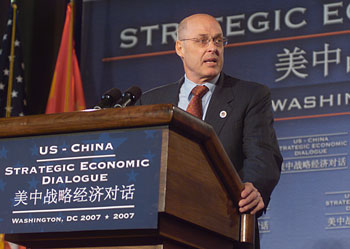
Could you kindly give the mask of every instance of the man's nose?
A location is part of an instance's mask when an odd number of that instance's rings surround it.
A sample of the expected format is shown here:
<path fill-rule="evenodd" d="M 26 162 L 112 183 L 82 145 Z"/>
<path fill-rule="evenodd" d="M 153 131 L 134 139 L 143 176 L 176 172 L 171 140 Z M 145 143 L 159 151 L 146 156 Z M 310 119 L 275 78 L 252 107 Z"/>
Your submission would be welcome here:
<path fill-rule="evenodd" d="M 209 41 L 207 49 L 210 51 L 217 51 L 218 49 L 217 45 L 215 44 L 214 39 L 210 39 L 210 41 Z"/>

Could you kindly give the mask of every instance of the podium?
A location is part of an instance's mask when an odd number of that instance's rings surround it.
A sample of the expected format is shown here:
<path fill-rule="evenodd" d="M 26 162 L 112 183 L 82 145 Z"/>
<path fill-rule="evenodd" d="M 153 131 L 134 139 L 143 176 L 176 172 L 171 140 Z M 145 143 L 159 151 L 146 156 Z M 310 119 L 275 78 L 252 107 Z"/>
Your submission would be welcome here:
<path fill-rule="evenodd" d="M 255 219 L 254 215 L 238 213 L 237 206 L 243 185 L 236 171 L 212 127 L 204 122 L 170 104 L 146 106 L 136 106 L 120 109 L 112 109 L 20 117 L 9 118 L 0 120 L 0 139 L 19 138 L 24 139 L 40 136 L 59 136 L 79 133 L 100 132 L 107 130 L 115 130 L 120 133 L 138 130 L 157 129 L 161 133 L 159 179 L 156 222 L 156 228 L 148 229 L 135 227 L 126 229 L 121 228 L 104 230 L 94 229 L 67 231 L 31 232 L 31 225 L 25 232 L 15 233 L 7 233 L 4 238 L 11 242 L 23 245 L 29 248 L 111 248 L 130 249 L 139 248 L 144 249 L 209 248 L 234 248 L 241 243 L 254 243 Z"/>

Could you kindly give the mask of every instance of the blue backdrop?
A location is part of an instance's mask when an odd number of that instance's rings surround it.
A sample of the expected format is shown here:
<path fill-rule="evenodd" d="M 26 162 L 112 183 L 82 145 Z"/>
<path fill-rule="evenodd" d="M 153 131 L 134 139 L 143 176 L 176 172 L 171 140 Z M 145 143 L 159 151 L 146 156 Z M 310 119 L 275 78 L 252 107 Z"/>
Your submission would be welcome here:
<path fill-rule="evenodd" d="M 228 37 L 230 43 L 225 49 L 225 60 L 224 71 L 233 76 L 262 83 L 270 87 L 272 94 L 272 104 L 275 116 L 275 126 L 284 160 L 281 179 L 273 194 L 271 203 L 265 216 L 259 219 L 263 249 L 315 248 L 319 249 L 348 248 L 350 223 L 349 144 L 349 113 L 350 94 L 349 87 L 350 65 L 350 1 L 313 0 L 305 1 L 300 0 L 242 1 L 193 1 L 154 1 L 85 0 L 84 5 L 83 41 L 82 54 L 82 74 L 87 102 L 90 107 L 96 104 L 103 92 L 115 86 L 123 91 L 132 85 L 138 85 L 144 91 L 156 86 L 175 81 L 183 75 L 182 63 L 174 52 L 176 24 L 183 18 L 194 13 L 207 13 L 217 17 L 222 25 L 224 35 Z"/>

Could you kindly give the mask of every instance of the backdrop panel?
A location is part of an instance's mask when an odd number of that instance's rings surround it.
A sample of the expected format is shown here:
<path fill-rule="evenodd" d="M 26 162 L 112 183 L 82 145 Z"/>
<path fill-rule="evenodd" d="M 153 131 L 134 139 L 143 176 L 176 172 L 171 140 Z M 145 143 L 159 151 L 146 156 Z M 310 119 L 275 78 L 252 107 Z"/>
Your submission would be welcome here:
<path fill-rule="evenodd" d="M 103 92 L 113 87 L 124 90 L 133 85 L 138 85 L 144 91 L 156 86 L 175 81 L 183 75 L 182 63 L 174 51 L 177 23 L 186 16 L 201 12 L 208 13 L 216 17 L 222 25 L 224 35 L 228 37 L 229 43 L 225 50 L 224 72 L 242 79 L 256 81 L 267 85 L 272 90 L 272 104 L 275 116 L 275 126 L 284 160 L 281 180 L 274 193 L 267 213 L 259 219 L 263 249 L 313 248 L 317 249 L 346 248 L 349 244 L 350 215 L 349 154 L 349 105 L 350 99 L 349 84 L 350 62 L 350 5 L 349 1 L 315 1 L 290 0 L 282 1 L 272 0 L 267 2 L 257 1 L 200 1 L 186 1 L 180 0 L 175 2 L 135 0 L 131 1 L 107 0 L 91 1 L 85 0 L 83 8 L 83 20 L 82 73 L 88 106 L 96 104 Z"/>

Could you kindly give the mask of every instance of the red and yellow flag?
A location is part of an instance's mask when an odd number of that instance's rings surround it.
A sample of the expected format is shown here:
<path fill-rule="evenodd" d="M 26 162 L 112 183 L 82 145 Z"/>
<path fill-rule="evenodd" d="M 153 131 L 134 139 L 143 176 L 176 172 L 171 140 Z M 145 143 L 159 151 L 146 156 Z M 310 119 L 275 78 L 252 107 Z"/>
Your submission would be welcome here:
<path fill-rule="evenodd" d="M 48 101 L 46 109 L 46 114 L 51 113 L 68 112 L 85 109 L 85 101 L 79 67 L 74 47 L 73 30 L 73 23 L 74 5 L 72 0 L 67 6 L 66 17 L 59 51 L 52 82 Z"/>
<path fill-rule="evenodd" d="M 26 249 L 26 247 L 13 244 L 8 242 L 4 240 L 4 234 L 0 234 L 0 249 Z"/>

